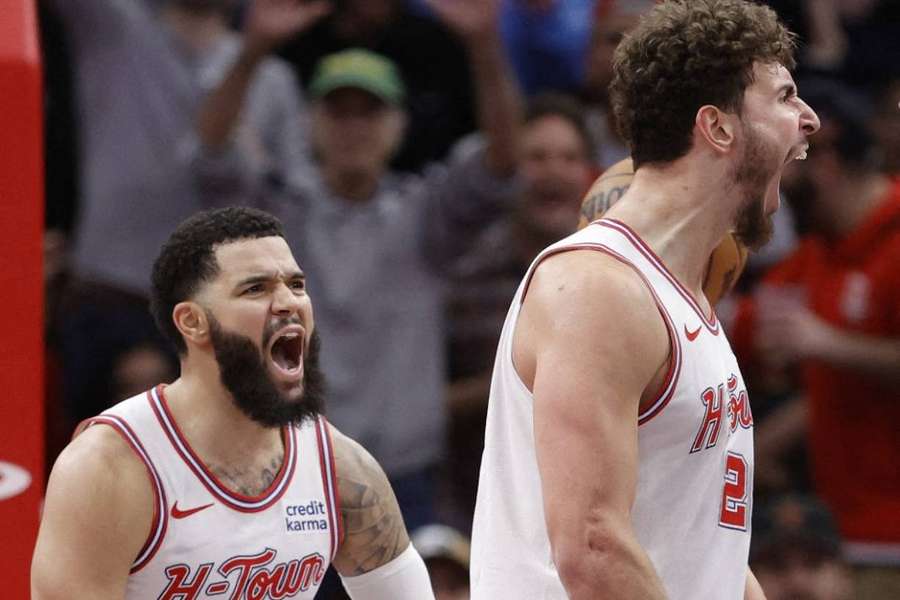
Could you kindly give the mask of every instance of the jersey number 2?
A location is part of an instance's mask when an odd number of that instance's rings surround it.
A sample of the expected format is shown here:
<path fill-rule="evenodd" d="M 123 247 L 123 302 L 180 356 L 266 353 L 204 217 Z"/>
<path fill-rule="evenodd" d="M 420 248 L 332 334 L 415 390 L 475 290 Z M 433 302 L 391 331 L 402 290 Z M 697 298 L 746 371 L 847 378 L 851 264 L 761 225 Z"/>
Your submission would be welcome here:
<path fill-rule="evenodd" d="M 726 457 L 723 493 L 719 524 L 725 528 L 747 531 L 749 493 L 748 486 L 750 479 L 749 467 L 745 458 L 741 454 L 729 452 Z"/>

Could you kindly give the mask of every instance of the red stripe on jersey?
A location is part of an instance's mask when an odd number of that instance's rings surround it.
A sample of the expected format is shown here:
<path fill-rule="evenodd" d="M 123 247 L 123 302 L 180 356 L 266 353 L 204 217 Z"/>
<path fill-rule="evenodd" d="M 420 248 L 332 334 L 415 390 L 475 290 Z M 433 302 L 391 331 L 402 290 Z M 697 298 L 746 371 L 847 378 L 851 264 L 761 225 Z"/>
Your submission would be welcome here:
<path fill-rule="evenodd" d="M 335 482 L 333 477 L 331 449 L 327 439 L 329 435 L 324 430 L 326 426 L 324 418 L 320 416 L 317 420 L 315 428 L 319 454 L 319 459 L 321 475 L 328 508 L 328 513 L 331 549 L 330 557 L 333 562 L 338 549 L 339 543 L 338 532 L 336 526 L 336 519 L 337 507 L 334 494 Z"/>
<path fill-rule="evenodd" d="M 139 439 L 125 420 L 113 415 L 100 415 L 81 422 L 84 426 L 81 431 L 91 426 L 99 424 L 110 426 L 128 444 L 144 465 L 153 486 L 154 500 L 154 512 L 151 528 L 147 538 L 130 569 L 130 574 L 136 573 L 149 563 L 161 546 L 167 530 L 168 519 L 167 514 L 167 500 L 159 475 Z"/>
<path fill-rule="evenodd" d="M 293 476 L 298 458 L 296 441 L 293 427 L 282 428 L 281 433 L 285 450 L 282 464 L 276 477 L 266 490 L 256 497 L 250 497 L 228 489 L 206 466 L 187 441 L 173 417 L 167 403 L 162 386 L 157 386 L 148 397 L 152 409 L 160 425 L 177 453 L 212 495 L 228 507 L 241 512 L 250 513 L 265 510 L 278 501 L 288 488 Z"/>
<path fill-rule="evenodd" d="M 706 328 L 716 336 L 720 329 L 715 311 L 711 308 L 711 316 L 704 315 L 692 293 L 684 287 L 682 283 L 673 275 L 651 247 L 642 239 L 626 224 L 617 220 L 604 218 L 594 222 L 592 225 L 599 225 L 618 232 L 624 236 L 674 287 L 699 317 Z"/>
<path fill-rule="evenodd" d="M 557 248 L 544 254 L 538 263 L 533 266 L 527 277 L 520 301 L 523 302 L 534 273 L 541 262 L 551 256 L 572 250 L 591 250 L 603 253 L 631 268 L 641 279 L 651 294 L 666 327 L 669 340 L 671 357 L 668 370 L 656 398 L 647 409 L 638 413 L 638 426 L 642 425 L 660 413 L 668 404 L 674 395 L 681 369 L 681 346 L 670 315 L 647 278 L 631 261 L 614 250 L 600 243 L 584 242 Z"/>

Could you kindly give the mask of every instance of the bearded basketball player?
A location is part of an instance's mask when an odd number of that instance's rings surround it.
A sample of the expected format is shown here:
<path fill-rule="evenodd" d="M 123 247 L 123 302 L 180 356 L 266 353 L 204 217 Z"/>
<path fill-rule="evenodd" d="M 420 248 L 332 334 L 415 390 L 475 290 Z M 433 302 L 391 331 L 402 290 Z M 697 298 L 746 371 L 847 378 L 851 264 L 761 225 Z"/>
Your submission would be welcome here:
<path fill-rule="evenodd" d="M 601 219 L 544 250 L 535 260 L 515 295 L 502 333 L 494 369 L 474 526 L 471 579 L 473 600 L 515 599 L 760 599 L 765 597 L 748 567 L 753 469 L 753 419 L 741 372 L 702 286 L 712 251 L 729 231 L 750 249 L 765 243 L 779 200 L 779 180 L 786 164 L 804 154 L 808 137 L 820 127 L 816 114 L 799 98 L 792 76 L 794 39 L 768 7 L 740 0 L 678 0 L 659 3 L 617 47 L 611 96 L 617 120 L 630 147 L 636 173 L 626 194 Z"/>
<path fill-rule="evenodd" d="M 86 422 L 57 461 L 49 481 L 44 512 L 32 568 L 32 597 L 38 600 L 70 598 L 188 600 L 218 596 L 233 598 L 313 598 L 330 563 L 335 566 L 353 600 L 416 600 L 434 598 L 424 564 L 410 543 L 395 497 L 381 468 L 363 448 L 337 431 L 321 416 L 323 387 L 311 299 L 305 290 L 305 277 L 289 249 L 280 221 L 264 212 L 246 208 L 228 208 L 201 213 L 178 226 L 154 264 L 152 308 L 161 331 L 173 342 L 181 358 L 179 379 L 128 399 Z"/>

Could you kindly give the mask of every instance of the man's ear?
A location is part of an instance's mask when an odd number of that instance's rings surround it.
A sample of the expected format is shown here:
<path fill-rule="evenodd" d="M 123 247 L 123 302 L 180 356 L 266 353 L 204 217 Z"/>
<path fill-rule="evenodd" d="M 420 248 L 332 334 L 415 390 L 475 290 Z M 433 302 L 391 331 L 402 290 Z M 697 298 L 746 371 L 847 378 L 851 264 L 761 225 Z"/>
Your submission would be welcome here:
<path fill-rule="evenodd" d="M 704 105 L 698 110 L 695 120 L 695 133 L 715 152 L 721 154 L 729 152 L 734 146 L 736 141 L 738 116 L 726 113 L 713 105 Z"/>
<path fill-rule="evenodd" d="M 177 303 L 173 310 L 172 317 L 176 327 L 183 337 L 188 345 L 202 345 L 209 339 L 209 321 L 207 317 L 206 312 L 198 303 L 191 301 Z"/>

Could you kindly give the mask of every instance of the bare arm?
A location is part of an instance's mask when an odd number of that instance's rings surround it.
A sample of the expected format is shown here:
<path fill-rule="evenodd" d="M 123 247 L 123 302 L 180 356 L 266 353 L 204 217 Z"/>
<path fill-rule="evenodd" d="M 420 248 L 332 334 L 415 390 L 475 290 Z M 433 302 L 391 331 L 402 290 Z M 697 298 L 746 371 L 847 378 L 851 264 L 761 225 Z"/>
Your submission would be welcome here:
<path fill-rule="evenodd" d="M 638 473 L 637 419 L 642 392 L 665 363 L 669 348 L 667 332 L 651 295 L 631 269 L 605 255 L 591 251 L 575 251 L 548 258 L 537 270 L 517 324 L 513 353 L 517 369 L 527 385 L 530 381 L 534 398 L 534 431 L 547 525 L 554 561 L 565 589 L 573 600 L 594 598 L 665 599 L 665 591 L 644 549 L 638 543 L 629 518 L 635 497 Z"/>
<path fill-rule="evenodd" d="M 295 0 L 253 0 L 250 7 L 241 51 L 237 59 L 220 84 L 206 99 L 201 107 L 197 124 L 198 135 L 203 144 L 210 148 L 220 148 L 227 143 L 240 115 L 253 76 L 260 62 L 278 43 L 312 25 L 331 10 L 330 5 L 326 0 L 318 0 L 308 3 Z"/>
<path fill-rule="evenodd" d="M 518 143 L 522 117 L 522 103 L 520 93 L 505 55 L 498 29 L 498 0 L 426 0 L 429 5 L 447 25 L 457 32 L 465 44 L 474 81 L 479 128 L 486 139 L 485 165 L 492 174 L 499 177 L 508 176 L 515 172 L 518 158 Z"/>
<path fill-rule="evenodd" d="M 50 476 L 39 534 L 32 564 L 32 597 L 36 600 L 51 600 L 77 598 L 108 600 L 124 598 L 129 569 L 143 546 L 150 531 L 153 512 L 153 493 L 145 467 L 117 433 L 107 426 L 93 426 L 77 437 L 59 457 Z"/>
<path fill-rule="evenodd" d="M 344 538 L 334 561 L 335 568 L 342 576 L 351 577 L 369 572 L 389 562 L 398 556 L 409 546 L 410 542 L 401 513 L 389 481 L 378 463 L 364 448 L 332 427 L 341 516 L 344 528 Z"/>
<path fill-rule="evenodd" d="M 781 368 L 801 360 L 810 359 L 823 361 L 835 367 L 861 371 L 869 374 L 900 390 L 900 338 L 874 336 L 840 329 L 823 320 L 813 312 L 801 306 L 780 307 L 758 315 L 759 324 L 755 338 L 756 349 L 771 367 Z"/>

